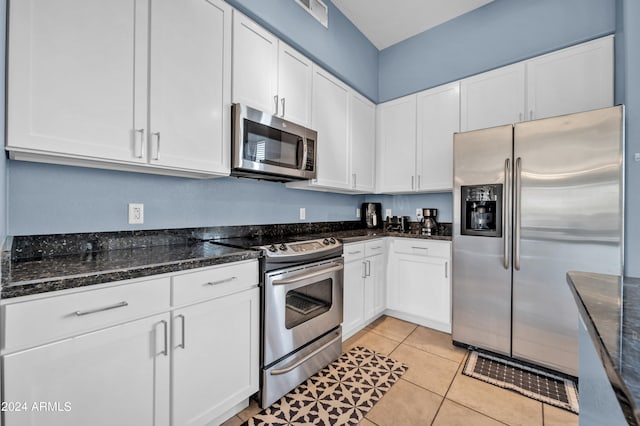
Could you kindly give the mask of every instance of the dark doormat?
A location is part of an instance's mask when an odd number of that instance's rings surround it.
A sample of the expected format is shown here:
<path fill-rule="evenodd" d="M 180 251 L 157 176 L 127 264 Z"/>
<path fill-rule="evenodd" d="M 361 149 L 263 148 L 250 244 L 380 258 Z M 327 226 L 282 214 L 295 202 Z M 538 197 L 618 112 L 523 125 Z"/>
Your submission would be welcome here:
<path fill-rule="evenodd" d="M 247 421 L 244 425 L 357 425 L 374 405 L 408 369 L 406 365 L 364 347 L 356 347 L 347 352 L 276 402 Z"/>
<path fill-rule="evenodd" d="M 573 380 L 559 376 L 521 364 L 514 360 L 508 360 L 471 350 L 463 370 L 463 374 L 503 388 L 512 390 L 531 398 L 578 414 L 578 393 L 576 384 Z"/>

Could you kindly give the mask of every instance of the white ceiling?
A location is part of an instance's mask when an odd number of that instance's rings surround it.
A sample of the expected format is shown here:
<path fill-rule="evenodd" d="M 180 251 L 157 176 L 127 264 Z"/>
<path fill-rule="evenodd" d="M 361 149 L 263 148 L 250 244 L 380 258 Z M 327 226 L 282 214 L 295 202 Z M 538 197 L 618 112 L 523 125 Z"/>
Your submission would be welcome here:
<path fill-rule="evenodd" d="M 331 0 L 335 5 L 380 51 L 385 48 L 489 3 L 494 0 Z"/>

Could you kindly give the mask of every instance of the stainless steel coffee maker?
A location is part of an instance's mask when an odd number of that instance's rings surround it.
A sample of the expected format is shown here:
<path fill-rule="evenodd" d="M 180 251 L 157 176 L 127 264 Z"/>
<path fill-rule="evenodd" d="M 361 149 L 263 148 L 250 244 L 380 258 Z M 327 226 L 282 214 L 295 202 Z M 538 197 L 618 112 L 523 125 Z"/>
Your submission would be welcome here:
<path fill-rule="evenodd" d="M 423 208 L 422 213 L 421 234 L 430 236 L 431 235 L 436 235 L 438 232 L 438 224 L 436 220 L 437 214 L 437 209 L 433 208 Z"/>

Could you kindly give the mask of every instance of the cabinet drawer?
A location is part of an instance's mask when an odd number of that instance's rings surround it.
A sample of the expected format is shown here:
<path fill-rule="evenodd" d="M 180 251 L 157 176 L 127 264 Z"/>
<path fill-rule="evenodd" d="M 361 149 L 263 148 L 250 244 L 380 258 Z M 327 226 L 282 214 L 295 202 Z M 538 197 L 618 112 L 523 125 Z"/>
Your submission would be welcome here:
<path fill-rule="evenodd" d="M 385 250 L 385 240 L 381 239 L 377 239 L 375 240 L 369 241 L 365 243 L 365 257 L 367 257 L 379 254 L 384 254 Z"/>
<path fill-rule="evenodd" d="M 343 250 L 345 263 L 357 260 L 363 258 L 365 254 L 365 243 L 353 243 L 349 244 L 345 244 Z"/>
<path fill-rule="evenodd" d="M 84 291 L 37 300 L 7 304 L 3 308 L 6 327 L 3 347 L 5 351 L 32 346 L 84 333 L 144 316 L 148 314 L 170 309 L 170 279 L 167 277 L 111 287 Z"/>
<path fill-rule="evenodd" d="M 393 240 L 393 252 L 396 253 L 409 254 L 423 256 L 429 256 L 446 258 L 450 258 L 451 243 L 447 241 L 429 241 L 417 239 L 402 239 L 398 238 Z"/>
<path fill-rule="evenodd" d="M 172 279 L 172 306 L 178 306 L 203 300 L 215 298 L 234 293 L 249 287 L 259 284 L 259 270 L 257 261 L 246 262 L 229 264 L 174 276 Z"/>

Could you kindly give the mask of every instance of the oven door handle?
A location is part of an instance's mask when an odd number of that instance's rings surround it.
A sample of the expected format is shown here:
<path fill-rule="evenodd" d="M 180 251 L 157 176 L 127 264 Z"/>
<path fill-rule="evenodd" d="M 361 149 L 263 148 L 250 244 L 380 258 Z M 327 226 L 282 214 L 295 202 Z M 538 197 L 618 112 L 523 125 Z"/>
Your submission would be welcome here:
<path fill-rule="evenodd" d="M 273 370 L 269 373 L 272 375 L 280 375 L 285 374 L 291 371 L 307 361 L 308 360 L 324 350 L 333 344 L 338 340 L 342 338 L 341 334 L 340 333 L 334 338 L 319 348 L 310 353 L 294 363 L 293 364 L 281 369 Z"/>
<path fill-rule="evenodd" d="M 274 285 L 283 285 L 290 284 L 319 276 L 332 272 L 339 271 L 344 269 L 344 265 L 340 263 L 340 265 L 327 268 L 317 271 L 306 274 L 298 275 L 294 276 L 294 277 L 276 280 L 271 283 Z"/>

